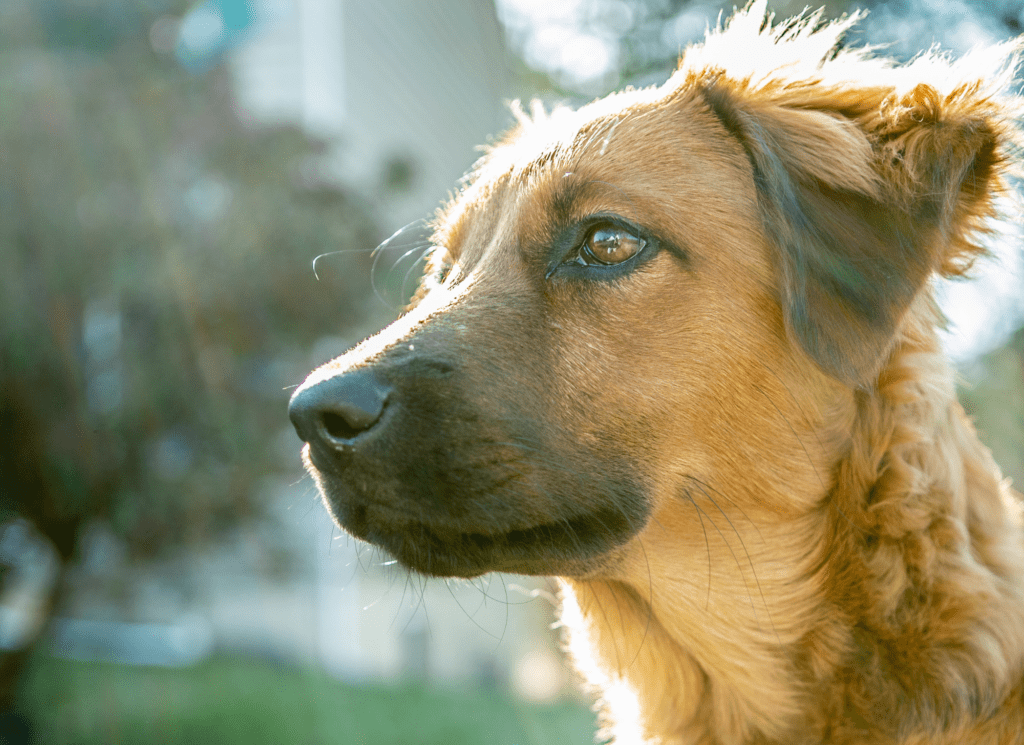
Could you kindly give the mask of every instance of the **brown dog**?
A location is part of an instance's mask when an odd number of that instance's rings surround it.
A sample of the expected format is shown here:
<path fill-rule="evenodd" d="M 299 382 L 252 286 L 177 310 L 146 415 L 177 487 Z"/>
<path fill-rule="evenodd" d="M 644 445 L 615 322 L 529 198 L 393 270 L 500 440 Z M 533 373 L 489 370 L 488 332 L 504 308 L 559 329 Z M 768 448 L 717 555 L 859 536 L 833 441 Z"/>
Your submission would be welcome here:
<path fill-rule="evenodd" d="M 577 664 L 603 693 L 608 731 L 621 743 L 1024 744 L 1024 539 L 1019 505 L 955 400 L 953 373 L 939 346 L 931 277 L 961 273 L 982 250 L 977 239 L 996 209 L 1014 153 L 1019 99 L 1003 94 L 1017 62 L 1014 44 L 980 52 L 956 62 L 930 54 L 902 67 L 836 44 L 853 19 L 822 26 L 816 14 L 774 29 L 759 2 L 684 55 L 678 72 L 662 87 L 615 94 L 575 111 L 536 112 L 486 155 L 437 223 L 431 269 L 405 318 L 312 374 L 291 401 L 291 417 L 307 446 L 305 459 L 337 521 L 349 532 L 388 550 L 404 565 L 430 575 L 471 577 L 490 570 L 559 576 L 564 587 L 562 615 Z"/>

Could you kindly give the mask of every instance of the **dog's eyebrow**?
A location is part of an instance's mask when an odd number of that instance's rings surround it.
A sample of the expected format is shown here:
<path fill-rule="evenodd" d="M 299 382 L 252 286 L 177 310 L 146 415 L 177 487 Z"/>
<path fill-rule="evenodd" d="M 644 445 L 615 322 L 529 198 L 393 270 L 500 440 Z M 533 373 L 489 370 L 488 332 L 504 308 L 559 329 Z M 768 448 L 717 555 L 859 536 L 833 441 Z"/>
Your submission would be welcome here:
<path fill-rule="evenodd" d="M 582 216 L 580 206 L 587 198 L 595 199 L 598 193 L 597 189 L 598 183 L 581 179 L 579 174 L 570 171 L 563 174 L 534 195 L 533 207 L 528 213 L 541 219 L 520 220 L 521 239 L 524 246 L 533 246 L 535 251 L 544 251 L 553 239 L 571 225 L 577 223 Z"/>
<path fill-rule="evenodd" d="M 577 217 L 575 207 L 582 201 L 588 197 L 594 195 L 600 182 L 594 181 L 581 181 L 573 171 L 565 173 L 560 181 L 556 185 L 550 201 L 550 211 L 555 223 L 561 225 L 573 222 Z"/>
<path fill-rule="evenodd" d="M 554 224 L 562 226 L 578 221 L 586 210 L 581 210 L 581 206 L 588 202 L 601 202 L 604 206 L 603 211 L 613 211 L 638 224 L 642 222 L 635 199 L 623 188 L 612 182 L 596 178 L 590 180 L 583 174 L 573 171 L 567 171 L 553 187 L 553 192 L 549 199 L 549 213 Z M 609 210 L 607 203 L 610 197 L 619 207 Z"/>
<path fill-rule="evenodd" d="M 544 245 L 571 226 L 599 215 L 620 217 L 625 223 L 635 225 L 643 235 L 656 238 L 658 244 L 686 266 L 691 266 L 691 252 L 686 248 L 686 244 L 663 234 L 656 225 L 648 224 L 640 210 L 644 200 L 612 182 L 596 178 L 588 179 L 585 173 L 577 171 L 567 171 L 551 185 L 551 192 L 548 198 L 548 218 L 541 228 L 542 234 L 532 236 L 538 245 Z"/>

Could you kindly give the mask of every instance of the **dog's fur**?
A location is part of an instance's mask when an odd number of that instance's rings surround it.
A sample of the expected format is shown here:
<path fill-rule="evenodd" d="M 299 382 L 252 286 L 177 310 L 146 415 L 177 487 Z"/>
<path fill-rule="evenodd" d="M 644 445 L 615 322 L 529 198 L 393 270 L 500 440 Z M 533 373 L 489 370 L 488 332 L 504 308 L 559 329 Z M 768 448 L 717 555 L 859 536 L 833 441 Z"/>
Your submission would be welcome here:
<path fill-rule="evenodd" d="M 980 51 L 957 62 L 929 53 L 904 67 L 837 44 L 855 18 L 824 25 L 816 14 L 775 27 L 760 1 L 684 54 L 677 73 L 662 87 L 619 93 L 573 111 L 536 112 L 484 157 L 438 221 L 430 270 L 411 310 L 393 326 L 312 374 L 292 401 L 308 464 L 337 520 L 355 535 L 387 548 L 406 566 L 433 575 L 472 576 L 491 570 L 557 575 L 564 586 L 562 620 L 578 667 L 603 694 L 606 730 L 619 743 L 1010 745 L 1024 742 L 1024 542 L 1019 504 L 955 399 L 953 372 L 940 347 L 931 278 L 961 274 L 979 253 L 1016 156 L 1018 99 L 1005 92 L 1017 65 L 1016 43 Z M 575 257 L 597 223 L 637 233 L 646 248 L 622 265 L 582 266 Z M 371 412 L 353 426 L 337 424 L 336 394 Z M 363 382 L 338 393 L 329 386 L 355 377 Z"/>

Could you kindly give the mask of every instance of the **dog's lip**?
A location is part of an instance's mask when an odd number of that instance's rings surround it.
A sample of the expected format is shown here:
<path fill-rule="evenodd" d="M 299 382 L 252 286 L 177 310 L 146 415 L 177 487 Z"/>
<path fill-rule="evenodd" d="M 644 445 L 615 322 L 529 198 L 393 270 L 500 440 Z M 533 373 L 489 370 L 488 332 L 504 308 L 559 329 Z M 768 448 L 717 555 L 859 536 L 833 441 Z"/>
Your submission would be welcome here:
<path fill-rule="evenodd" d="M 632 529 L 613 531 L 608 522 L 624 521 L 621 513 L 616 510 L 597 511 L 524 527 L 516 527 L 501 531 L 484 531 L 463 530 L 451 525 L 438 525 L 418 520 L 387 506 L 349 503 L 335 516 L 343 527 L 355 536 L 387 550 L 404 566 L 429 575 L 471 577 L 490 571 L 503 571 L 528 574 L 551 572 L 552 562 L 575 563 L 591 560 L 622 544 L 634 534 Z"/>

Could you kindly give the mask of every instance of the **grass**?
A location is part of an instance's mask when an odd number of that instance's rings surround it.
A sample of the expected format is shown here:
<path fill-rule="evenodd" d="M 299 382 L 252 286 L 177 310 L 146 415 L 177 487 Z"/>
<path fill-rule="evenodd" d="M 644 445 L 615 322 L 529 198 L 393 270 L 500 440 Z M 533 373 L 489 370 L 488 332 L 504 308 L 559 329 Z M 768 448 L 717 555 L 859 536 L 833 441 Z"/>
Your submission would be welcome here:
<path fill-rule="evenodd" d="M 347 685 L 315 672 L 239 658 L 217 658 L 188 669 L 131 668 L 118 665 L 38 658 L 30 672 L 23 694 L 23 708 L 36 725 L 36 742 L 51 745 L 201 745 L 207 743 L 222 745 L 529 745 L 585 745 L 594 741 L 594 715 L 578 703 L 543 705 L 522 703 L 500 692 L 440 690 L 419 686 Z"/>

